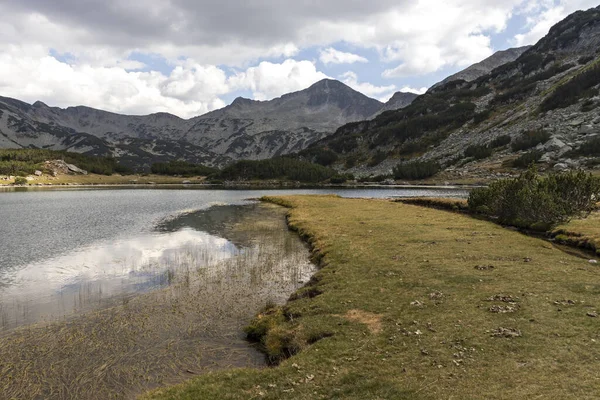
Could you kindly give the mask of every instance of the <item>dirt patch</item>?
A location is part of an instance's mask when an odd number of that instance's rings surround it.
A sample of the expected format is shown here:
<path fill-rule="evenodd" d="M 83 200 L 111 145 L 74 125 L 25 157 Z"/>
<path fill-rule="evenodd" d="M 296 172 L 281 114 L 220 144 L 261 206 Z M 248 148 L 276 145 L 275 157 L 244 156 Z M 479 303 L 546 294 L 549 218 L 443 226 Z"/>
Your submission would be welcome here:
<path fill-rule="evenodd" d="M 376 334 L 380 333 L 382 331 L 381 320 L 381 315 L 372 313 L 366 311 L 353 309 L 355 310 L 350 310 L 346 313 L 345 318 L 349 320 L 354 322 L 358 322 L 366 325 L 371 333 Z"/>

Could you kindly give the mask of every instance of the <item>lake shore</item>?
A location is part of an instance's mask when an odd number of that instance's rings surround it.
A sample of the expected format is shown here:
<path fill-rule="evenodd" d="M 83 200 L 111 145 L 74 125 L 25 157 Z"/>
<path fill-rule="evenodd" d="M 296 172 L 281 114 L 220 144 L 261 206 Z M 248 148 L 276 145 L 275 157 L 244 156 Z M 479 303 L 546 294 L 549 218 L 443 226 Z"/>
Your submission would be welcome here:
<path fill-rule="evenodd" d="M 383 200 L 343 199 L 332 196 L 296 196 L 264 199 L 289 208 L 288 224 L 313 246 L 313 259 L 319 261 L 321 268 L 308 285 L 296 292 L 284 307 L 271 309 L 259 315 L 251 325 L 264 329 L 259 337 L 271 360 L 280 362 L 277 367 L 262 370 L 246 369 L 215 373 L 147 394 L 145 399 L 182 399 L 205 398 L 244 399 L 255 397 L 269 399 L 292 398 L 306 399 L 331 398 L 359 399 L 370 398 L 445 398 L 451 394 L 459 398 L 594 398 L 600 390 L 596 375 L 600 362 L 600 338 L 597 328 L 600 305 L 598 301 L 600 270 L 587 259 L 567 254 L 544 241 L 465 215 Z"/>

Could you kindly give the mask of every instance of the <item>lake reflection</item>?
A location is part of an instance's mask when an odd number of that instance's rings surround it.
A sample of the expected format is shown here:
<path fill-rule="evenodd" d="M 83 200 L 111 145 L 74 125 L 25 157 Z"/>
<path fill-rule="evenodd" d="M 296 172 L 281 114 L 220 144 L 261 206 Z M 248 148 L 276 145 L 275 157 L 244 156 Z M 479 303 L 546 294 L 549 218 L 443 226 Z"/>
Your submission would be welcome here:
<path fill-rule="evenodd" d="M 176 270 L 209 266 L 238 254 L 240 250 L 231 242 L 223 238 L 189 228 L 182 228 L 178 231 L 143 235 L 132 238 L 85 247 L 66 255 L 30 264 L 17 271 L 16 275 L 3 277 L 3 281 L 10 284 L 0 294 L 3 317 L 3 329 L 36 322 L 46 316 L 59 317 L 91 308 L 110 304 L 115 296 L 125 297 L 132 294 L 167 285 L 170 277 Z"/>

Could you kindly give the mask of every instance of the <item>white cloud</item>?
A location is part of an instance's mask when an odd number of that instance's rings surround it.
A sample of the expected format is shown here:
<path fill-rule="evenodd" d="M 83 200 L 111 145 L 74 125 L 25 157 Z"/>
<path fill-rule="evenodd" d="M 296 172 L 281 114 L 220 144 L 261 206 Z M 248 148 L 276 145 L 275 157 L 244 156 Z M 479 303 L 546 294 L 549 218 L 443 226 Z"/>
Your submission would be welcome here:
<path fill-rule="evenodd" d="M 352 64 L 358 62 L 362 63 L 366 63 L 369 61 L 367 59 L 359 55 L 351 53 L 339 51 L 331 47 L 320 51 L 319 59 L 322 63 L 327 64 Z"/>
<path fill-rule="evenodd" d="M 297 61 L 289 59 L 281 63 L 261 62 L 258 66 L 248 68 L 245 72 L 241 72 L 228 79 L 232 89 L 244 89 L 252 91 L 254 99 L 259 100 L 265 100 L 280 96 L 287 93 L 304 89 L 314 83 L 323 79 L 327 78 L 327 75 L 317 70 L 314 64 L 309 61 Z"/>
<path fill-rule="evenodd" d="M 390 99 L 396 89 L 396 85 L 380 86 L 376 86 L 370 83 L 366 82 L 359 82 L 357 74 L 352 71 L 348 71 L 340 76 L 341 81 L 355 90 L 360 92 L 370 97 L 375 98 L 383 102 L 385 102 Z"/>
<path fill-rule="evenodd" d="M 414 93 L 420 95 L 426 93 L 428 89 L 427 87 L 416 88 L 408 87 L 410 86 L 405 86 L 398 90 L 401 92 L 407 92 Z"/>
<path fill-rule="evenodd" d="M 167 112 L 183 117 L 193 117 L 226 106 L 220 97 L 237 90 L 251 90 L 256 100 L 267 100 L 292 91 L 301 90 L 328 76 L 316 69 L 311 61 L 297 61 L 289 59 L 281 63 L 264 62 L 228 77 L 224 70 L 214 65 L 203 65 L 190 60 L 180 62 L 168 76 L 157 71 L 143 72 L 129 70 L 140 65 L 136 63 L 120 63 L 109 67 L 86 64 L 62 62 L 51 56 L 45 55 L 42 47 L 21 48 L 15 47 L 0 52 L 0 93 L 4 96 L 14 97 L 31 103 L 40 100 L 50 105 L 63 107 L 75 105 L 84 105 L 114 112 L 129 114 L 144 114 L 156 112 Z"/>

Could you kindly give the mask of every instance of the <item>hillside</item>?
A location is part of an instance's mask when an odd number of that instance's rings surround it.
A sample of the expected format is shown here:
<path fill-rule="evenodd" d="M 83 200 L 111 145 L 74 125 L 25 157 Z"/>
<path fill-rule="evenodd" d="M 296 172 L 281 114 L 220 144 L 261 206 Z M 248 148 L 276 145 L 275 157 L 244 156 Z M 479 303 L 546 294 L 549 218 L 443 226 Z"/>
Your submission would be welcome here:
<path fill-rule="evenodd" d="M 469 82 L 476 80 L 476 79 L 489 73 L 494 69 L 515 60 L 532 46 L 524 46 L 517 48 L 512 48 L 496 52 L 491 56 L 478 63 L 472 65 L 463 70 L 456 73 L 433 85 L 431 89 L 434 89 L 452 81 L 461 80 Z"/>
<path fill-rule="evenodd" d="M 567 169 L 582 166 L 593 169 L 600 164 L 600 111 L 599 107 L 600 65 L 598 50 L 600 46 L 600 7 L 576 12 L 552 28 L 548 35 L 515 59 L 470 82 L 459 80 L 448 82 L 419 97 L 409 106 L 401 110 L 385 112 L 373 120 L 350 123 L 337 130 L 335 134 L 315 144 L 308 152 L 333 152 L 337 167 L 360 175 L 392 173 L 392 168 L 400 162 L 416 160 L 438 164 L 444 171 L 442 175 L 452 179 L 464 176 L 487 178 L 514 173 L 513 167 L 525 167 L 532 161 L 538 161 L 541 168 Z"/>

